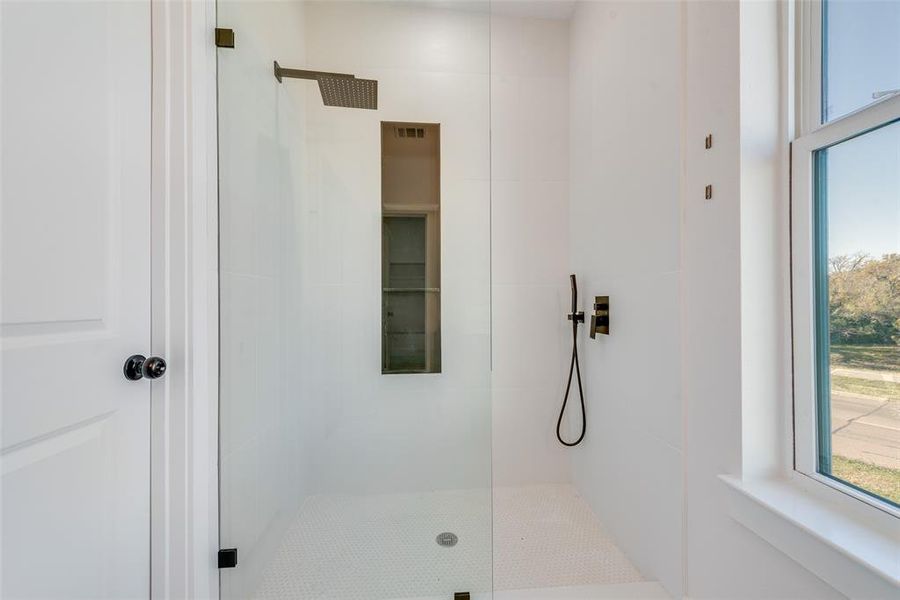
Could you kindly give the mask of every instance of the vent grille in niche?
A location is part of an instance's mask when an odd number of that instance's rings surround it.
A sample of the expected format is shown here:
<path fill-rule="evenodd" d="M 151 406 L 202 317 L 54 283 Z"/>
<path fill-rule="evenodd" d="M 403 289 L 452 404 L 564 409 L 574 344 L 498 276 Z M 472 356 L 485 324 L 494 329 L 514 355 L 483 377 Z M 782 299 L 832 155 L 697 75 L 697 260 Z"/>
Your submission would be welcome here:
<path fill-rule="evenodd" d="M 424 128 L 406 127 L 396 127 L 397 137 L 404 138 L 425 138 L 425 132 Z"/>

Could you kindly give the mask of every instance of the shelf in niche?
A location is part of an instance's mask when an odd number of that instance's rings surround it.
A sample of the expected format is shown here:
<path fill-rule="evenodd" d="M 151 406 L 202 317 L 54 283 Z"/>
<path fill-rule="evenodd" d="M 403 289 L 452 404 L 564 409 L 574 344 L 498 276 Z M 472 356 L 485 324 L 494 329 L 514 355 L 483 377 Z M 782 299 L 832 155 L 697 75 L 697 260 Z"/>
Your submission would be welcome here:
<path fill-rule="evenodd" d="M 400 213 L 409 214 L 407 213 L 437 212 L 441 209 L 439 204 L 411 204 L 405 203 L 401 204 L 397 203 L 383 202 L 382 205 L 383 210 L 392 213 Z M 396 216 L 403 216 L 401 215 L 393 215 Z"/>

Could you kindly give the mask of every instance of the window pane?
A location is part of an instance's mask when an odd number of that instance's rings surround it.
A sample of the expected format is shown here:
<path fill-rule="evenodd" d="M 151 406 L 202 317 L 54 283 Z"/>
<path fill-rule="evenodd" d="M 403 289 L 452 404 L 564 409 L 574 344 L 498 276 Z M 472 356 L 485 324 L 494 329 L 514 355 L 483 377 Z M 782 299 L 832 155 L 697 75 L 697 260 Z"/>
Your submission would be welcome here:
<path fill-rule="evenodd" d="M 900 505 L 900 121 L 816 152 L 817 290 L 817 379 L 819 414 L 819 471 Z"/>
<path fill-rule="evenodd" d="M 900 87 L 900 2 L 880 0 L 824 0 L 823 5 L 824 24 L 823 47 L 823 122 L 828 122 L 865 106 Z"/>

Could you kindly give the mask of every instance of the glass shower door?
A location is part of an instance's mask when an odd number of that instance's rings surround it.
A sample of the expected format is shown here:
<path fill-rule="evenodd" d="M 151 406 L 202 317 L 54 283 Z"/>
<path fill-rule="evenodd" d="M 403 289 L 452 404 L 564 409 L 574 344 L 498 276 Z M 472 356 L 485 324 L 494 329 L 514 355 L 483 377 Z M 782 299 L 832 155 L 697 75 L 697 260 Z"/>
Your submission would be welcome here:
<path fill-rule="evenodd" d="M 222 598 L 344 599 L 453 598 L 454 592 L 491 595 L 490 219 L 490 12 L 402 2 L 262 2 L 219 0 L 217 26 L 234 30 L 234 47 L 218 49 L 220 273 L 220 547 L 237 549 L 237 566 L 220 571 Z"/>

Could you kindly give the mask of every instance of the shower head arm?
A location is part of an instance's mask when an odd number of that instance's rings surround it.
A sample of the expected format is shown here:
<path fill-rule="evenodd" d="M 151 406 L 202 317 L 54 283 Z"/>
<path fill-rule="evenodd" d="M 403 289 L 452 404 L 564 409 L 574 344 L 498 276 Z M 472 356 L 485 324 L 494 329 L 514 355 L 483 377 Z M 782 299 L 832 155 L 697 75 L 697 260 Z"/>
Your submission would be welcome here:
<path fill-rule="evenodd" d="M 274 75 L 278 82 L 282 83 L 284 77 L 317 81 L 324 106 L 377 110 L 377 80 L 357 78 L 354 74 L 283 68 L 274 60 Z"/>
<path fill-rule="evenodd" d="M 312 80 L 318 80 L 323 77 L 338 78 L 355 79 L 355 75 L 349 74 L 319 71 L 295 69 L 284 68 L 280 66 L 278 62 L 274 60 L 274 74 L 277 80 L 281 83 L 283 78 L 292 78 Z"/>

